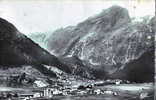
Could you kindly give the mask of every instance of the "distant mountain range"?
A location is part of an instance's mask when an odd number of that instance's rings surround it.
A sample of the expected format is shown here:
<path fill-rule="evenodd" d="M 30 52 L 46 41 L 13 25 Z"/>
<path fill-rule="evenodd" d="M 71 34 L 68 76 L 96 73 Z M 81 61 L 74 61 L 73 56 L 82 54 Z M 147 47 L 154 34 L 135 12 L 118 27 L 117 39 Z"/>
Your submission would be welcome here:
<path fill-rule="evenodd" d="M 81 76 L 86 78 L 95 79 L 117 79 L 128 80 L 134 82 L 149 82 L 154 81 L 154 36 L 156 29 L 156 16 L 151 19 L 145 19 L 141 21 L 133 21 L 129 16 L 128 11 L 124 8 L 117 6 L 113 6 L 103 11 L 100 14 L 90 17 L 76 26 L 71 26 L 64 28 L 59 29 L 53 32 L 50 36 L 45 34 L 40 34 L 30 35 L 31 40 L 26 36 L 20 33 L 12 24 L 8 22 L 3 19 L 0 19 L 0 65 L 6 65 L 4 66 L 13 65 L 22 65 L 24 64 L 33 65 L 43 73 L 49 76 L 51 72 L 42 65 L 49 65 L 54 66 L 68 73 Z M 41 46 L 47 46 L 47 51 L 42 48 L 34 42 L 38 42 Z"/>

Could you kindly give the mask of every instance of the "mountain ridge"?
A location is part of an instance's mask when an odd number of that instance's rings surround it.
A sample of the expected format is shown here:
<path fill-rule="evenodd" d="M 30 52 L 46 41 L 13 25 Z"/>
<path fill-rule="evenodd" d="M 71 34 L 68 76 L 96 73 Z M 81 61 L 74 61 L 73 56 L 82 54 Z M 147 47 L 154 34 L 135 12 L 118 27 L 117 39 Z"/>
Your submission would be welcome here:
<path fill-rule="evenodd" d="M 0 19 L 0 55 L 0 65 L 4 66 L 8 66 L 10 65 L 15 66 L 28 65 L 32 65 L 39 69 L 42 72 L 47 75 L 49 74 L 50 75 L 51 73 L 53 77 L 54 73 L 49 72 L 48 69 L 44 68 L 43 64 L 48 65 L 54 66 L 59 68 L 60 69 L 64 70 L 66 72 L 70 73 L 70 69 L 68 69 L 68 67 L 60 62 L 56 57 L 52 55 L 47 51 L 42 48 L 37 44 L 33 42 L 33 41 L 23 34 L 18 31 L 13 24 L 12 24 L 5 20 L 1 18 Z"/>

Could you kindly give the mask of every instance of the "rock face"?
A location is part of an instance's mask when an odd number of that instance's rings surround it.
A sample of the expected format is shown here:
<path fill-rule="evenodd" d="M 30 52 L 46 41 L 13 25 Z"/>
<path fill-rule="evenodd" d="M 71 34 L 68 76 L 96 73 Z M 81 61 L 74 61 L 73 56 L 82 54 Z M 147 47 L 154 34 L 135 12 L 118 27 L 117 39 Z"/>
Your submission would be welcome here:
<path fill-rule="evenodd" d="M 71 48 L 69 46 L 73 44 L 74 46 L 74 42 L 77 43 L 74 41 L 78 40 L 78 37 L 71 31 L 75 28 L 71 26 L 70 26 L 64 29 L 59 29 L 52 33 L 52 35 L 46 40 L 45 41 L 47 42 L 47 46 L 48 50 L 50 50 L 51 53 L 57 55 L 55 56 L 60 56 L 66 54 L 64 53 L 68 51 L 67 47 Z M 64 34 L 65 33 L 67 34 Z"/>
<path fill-rule="evenodd" d="M 24 35 L 19 32 L 15 27 L 15 26 L 5 20 L 1 18 L 0 19 L 0 65 L 3 66 L 12 66 L 29 65 L 33 65 L 38 69 L 45 74 L 53 75 L 53 73 L 52 73 L 46 69 L 43 65 L 49 65 L 57 67 L 65 71 L 70 73 L 70 69 L 68 69 L 68 67 L 60 62 L 56 57 L 52 55 L 42 48 L 37 44 L 35 43 L 30 39 Z"/>
<path fill-rule="evenodd" d="M 90 72 L 97 78 L 103 78 L 101 79 L 110 78 L 116 78 L 127 79 L 131 81 L 141 82 L 146 81 L 153 81 L 154 67 L 154 63 L 152 53 L 154 56 L 154 40 L 155 22 L 154 17 L 149 23 L 141 22 L 133 22 L 130 18 L 127 10 L 121 7 L 117 6 L 113 6 L 110 8 L 105 10 L 101 13 L 95 16 L 89 18 L 83 22 L 74 27 L 69 27 L 55 31 L 47 40 L 47 43 L 50 51 L 56 53 L 60 57 L 71 57 L 75 56 L 79 58 L 83 63 L 85 67 L 89 67 L 92 71 Z M 123 72 L 125 74 L 122 76 Z"/>
<path fill-rule="evenodd" d="M 73 57 L 60 58 L 60 61 L 66 65 L 71 69 L 72 69 L 72 73 L 73 75 L 77 75 L 82 77 L 91 79 L 95 79 L 96 77 L 95 78 L 93 74 L 92 73 L 92 69 L 91 69 L 87 66 L 86 65 L 83 61 L 80 60 L 77 56 L 73 56 Z"/>
<path fill-rule="evenodd" d="M 89 37 L 96 34 L 96 37 L 94 38 L 100 38 L 98 37 L 104 38 L 100 36 L 104 34 L 104 33 L 108 33 L 110 31 L 117 29 L 127 23 L 130 22 L 130 18 L 129 17 L 128 12 L 126 9 L 116 6 L 114 6 L 110 8 L 106 10 L 105 10 L 98 15 L 89 18 L 83 22 L 82 22 L 75 27 L 71 26 L 68 27 L 64 29 L 60 29 L 56 31 L 47 39 L 47 43 L 49 50 L 53 51 L 54 53 L 58 53 L 59 56 L 66 55 L 66 53 L 70 51 L 75 44 L 76 42 L 80 41 L 80 37 L 82 41 L 83 40 L 88 40 Z"/>
<path fill-rule="evenodd" d="M 126 64 L 125 65 L 126 67 L 122 69 L 120 69 L 111 75 L 110 74 L 110 78 L 114 78 L 117 79 L 115 78 L 130 80 L 133 82 L 145 82 L 154 81 L 154 57 L 155 59 L 154 52 L 154 46 L 152 47 L 144 53 L 137 59 L 133 60 Z"/>

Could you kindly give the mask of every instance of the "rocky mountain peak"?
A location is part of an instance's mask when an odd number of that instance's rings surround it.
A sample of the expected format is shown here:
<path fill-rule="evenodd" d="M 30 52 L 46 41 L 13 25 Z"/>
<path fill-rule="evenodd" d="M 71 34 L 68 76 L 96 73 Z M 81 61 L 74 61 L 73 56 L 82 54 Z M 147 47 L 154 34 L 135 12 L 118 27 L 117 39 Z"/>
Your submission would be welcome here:
<path fill-rule="evenodd" d="M 125 24 L 129 23 L 131 21 L 129 15 L 128 10 L 119 6 L 113 6 L 109 8 L 102 11 L 101 13 L 94 16 L 90 17 L 86 20 L 85 21 L 80 23 L 77 27 L 79 28 L 83 28 L 87 27 L 89 28 L 97 26 L 96 27 L 95 29 L 97 30 L 101 30 L 101 27 L 103 32 L 107 32 L 107 31 L 115 29 L 120 27 Z"/>
<path fill-rule="evenodd" d="M 119 72 L 124 73 L 131 68 L 127 65 L 134 61 L 136 64 L 138 60 L 135 59 L 145 59 L 143 58 L 139 58 L 145 53 L 152 47 L 153 47 L 154 43 L 154 18 L 151 20 L 150 24 L 145 22 L 150 22 L 148 21 L 143 21 L 133 22 L 128 13 L 128 10 L 124 8 L 117 6 L 113 6 L 109 8 L 102 11 L 101 13 L 91 17 L 80 23 L 71 30 L 67 32 L 66 28 L 56 32 L 58 33 L 54 35 L 53 34 L 47 39 L 48 47 L 52 47 L 48 50 L 55 52 L 57 52 L 59 57 L 70 57 L 77 56 L 82 62 L 86 62 L 84 64 L 92 70 L 92 72 L 96 77 L 105 78 Z M 133 70 L 140 69 L 139 65 L 135 65 Z M 126 73 L 125 77 L 128 79 L 129 76 Z M 152 65 L 147 65 L 144 69 L 149 68 L 150 67 L 146 67 Z M 60 49 L 53 48 L 55 45 Z M 152 73 L 148 73 L 144 76 L 151 74 Z M 97 77 L 97 73 L 101 73 L 98 75 Z M 135 72 L 139 73 L 138 70 Z M 119 70 L 124 70 L 122 71 L 117 71 Z M 63 36 L 67 36 L 68 37 L 63 37 Z M 152 68 L 148 70 L 152 71 L 151 70 Z M 120 77 L 121 78 L 120 74 L 118 78 Z M 62 39 L 60 42 L 60 38 Z M 56 45 L 56 43 L 58 44 L 60 45 Z M 139 80 L 138 78 L 135 80 Z"/>

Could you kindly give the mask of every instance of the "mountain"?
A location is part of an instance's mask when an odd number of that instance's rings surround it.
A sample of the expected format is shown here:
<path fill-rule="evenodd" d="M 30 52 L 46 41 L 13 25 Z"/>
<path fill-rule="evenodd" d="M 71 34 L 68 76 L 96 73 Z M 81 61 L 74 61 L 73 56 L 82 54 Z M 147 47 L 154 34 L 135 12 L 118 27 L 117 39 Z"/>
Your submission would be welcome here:
<path fill-rule="evenodd" d="M 129 16 L 128 11 L 124 8 L 117 6 L 113 6 L 101 12 L 101 13 L 95 16 L 90 17 L 76 26 L 72 26 L 62 29 L 56 30 L 46 41 L 49 51 L 56 54 L 60 58 L 69 59 L 73 59 L 73 57 L 77 57 L 82 62 L 84 67 L 88 68 L 90 74 L 97 78 L 104 79 L 114 78 L 125 79 L 136 82 L 142 82 L 153 81 L 154 67 L 154 63 L 152 53 L 154 56 L 154 44 L 155 22 L 155 17 L 148 21 L 130 21 L 132 20 Z M 63 60 L 67 63 L 73 63 L 68 60 Z M 81 69 L 85 71 L 84 68 Z M 139 77 L 142 76 L 142 78 Z"/>
<path fill-rule="evenodd" d="M 152 47 L 144 53 L 137 59 L 133 60 L 126 64 L 125 65 L 126 67 L 122 69 L 120 69 L 111 75 L 110 74 L 110 78 L 114 78 L 117 79 L 115 78 L 130 80 L 134 82 L 145 82 L 154 81 L 154 57 L 155 59 L 154 52 L 154 46 Z"/>
<path fill-rule="evenodd" d="M 85 62 L 84 62 L 77 57 L 78 56 L 75 56 L 71 57 L 64 57 L 66 58 L 62 57 L 64 58 L 59 58 L 61 62 L 68 66 L 72 71 L 72 73 L 70 74 L 80 76 L 84 78 L 95 79 L 97 78 L 95 77 L 94 76 L 92 72 L 92 68 L 91 70 L 90 67 L 86 66 Z"/>
<path fill-rule="evenodd" d="M 74 28 L 73 26 L 70 26 L 64 29 L 63 28 L 59 29 L 52 33 L 52 34 L 49 39 L 48 37 L 45 41 L 46 45 L 47 43 L 47 48 L 51 53 L 57 55 L 55 56 L 60 56 L 64 54 L 65 54 L 65 51 L 66 53 L 68 47 L 72 44 L 74 44 L 75 41 L 78 40 L 79 37 L 77 37 L 78 34 L 72 32 Z M 64 34 L 65 33 L 67 34 Z"/>
<path fill-rule="evenodd" d="M 70 49 L 74 44 L 75 42 L 79 41 L 80 38 L 84 37 L 84 38 L 80 40 L 82 40 L 88 37 L 90 36 L 88 35 L 93 35 L 95 31 L 98 32 L 94 34 L 98 34 L 97 37 L 101 37 L 102 39 L 101 35 L 104 33 L 106 33 L 112 30 L 114 30 L 122 26 L 126 23 L 130 22 L 130 18 L 127 10 L 118 6 L 114 6 L 110 8 L 101 12 L 101 13 L 95 16 L 89 18 L 83 22 L 79 23 L 76 27 L 72 26 L 70 26 L 64 29 L 59 29 L 52 33 L 52 35 L 46 40 L 47 42 L 47 48 L 52 51 L 56 53 L 60 56 L 65 55 Z"/>
<path fill-rule="evenodd" d="M 53 76 L 56 75 L 43 66 L 46 65 L 54 66 L 66 72 L 70 73 L 70 69 L 65 65 L 60 62 L 56 57 L 52 55 L 48 52 L 42 48 L 37 44 L 33 42 L 33 41 L 23 34 L 19 32 L 15 26 L 7 21 L 1 18 L 0 19 L 0 56 L 0 65 L 7 68 L 9 66 L 15 67 L 25 65 L 31 65 L 33 66 L 44 74 Z"/>

